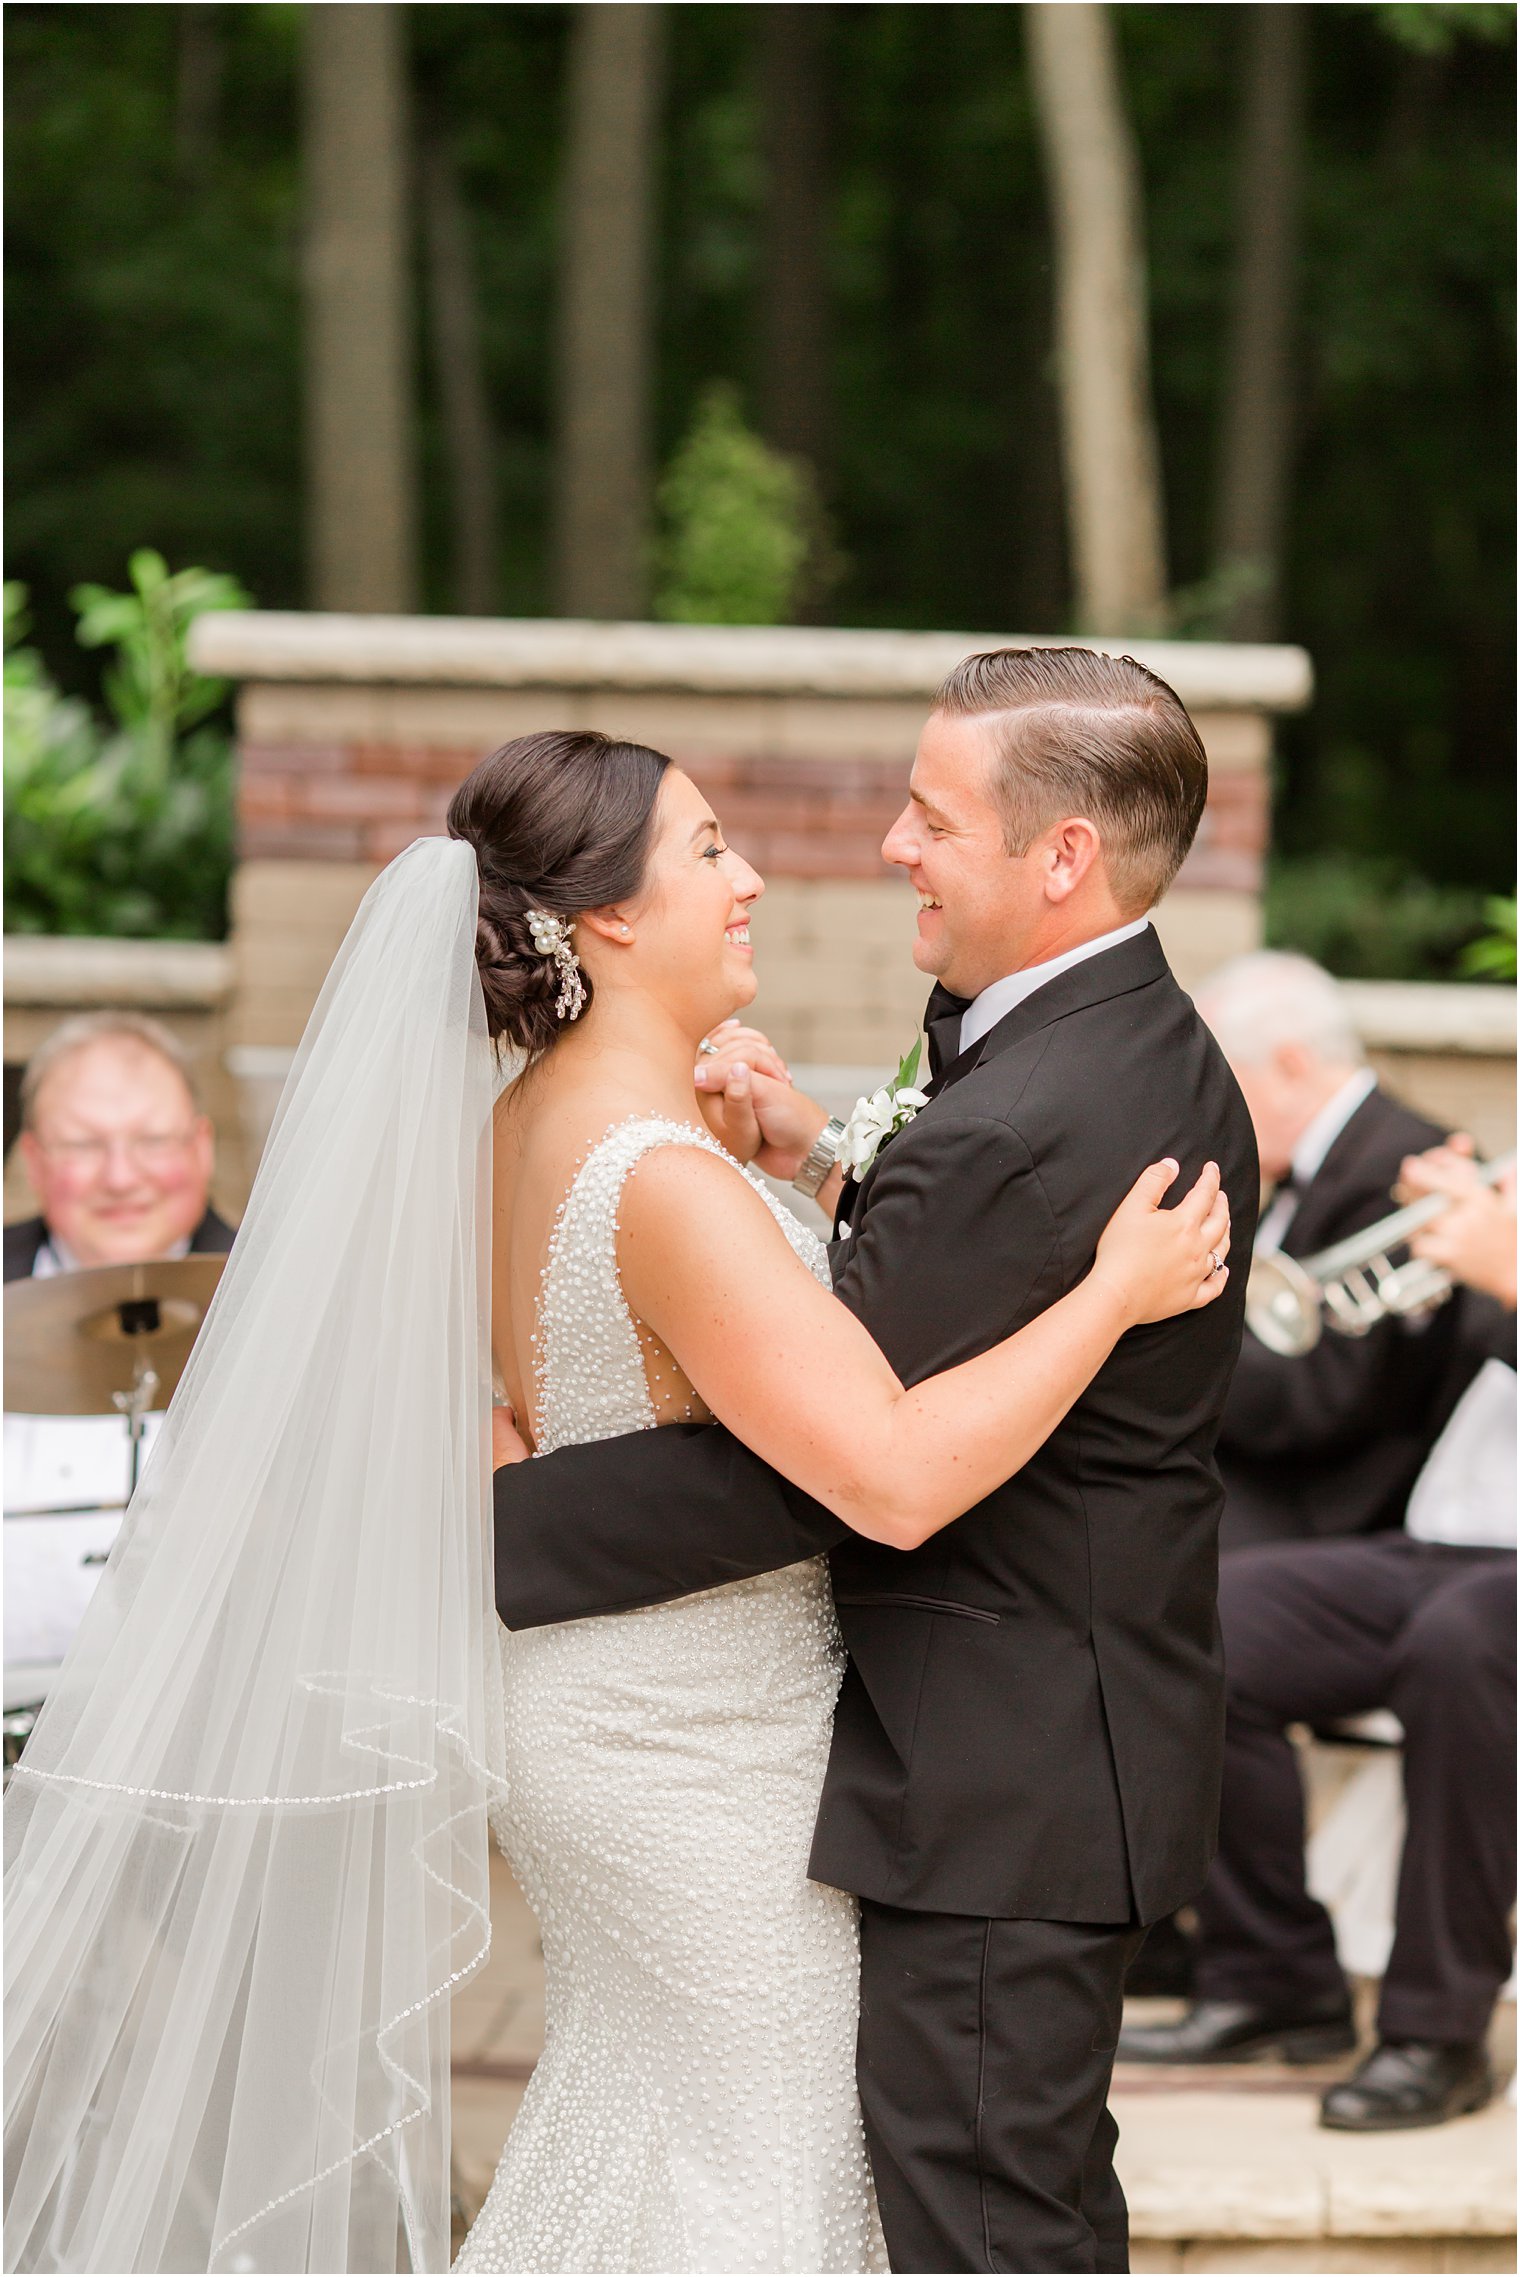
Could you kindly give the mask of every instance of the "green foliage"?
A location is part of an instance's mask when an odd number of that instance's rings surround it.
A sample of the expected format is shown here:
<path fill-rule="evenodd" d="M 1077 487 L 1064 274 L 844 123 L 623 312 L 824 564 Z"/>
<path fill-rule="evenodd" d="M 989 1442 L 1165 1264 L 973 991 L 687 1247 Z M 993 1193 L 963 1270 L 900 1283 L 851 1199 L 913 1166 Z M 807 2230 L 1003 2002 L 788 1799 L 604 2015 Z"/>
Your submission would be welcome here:
<path fill-rule="evenodd" d="M 1509 7 L 1324 3 L 1306 11 L 1308 79 L 1292 372 L 1294 442 L 1282 632 L 1314 657 L 1315 704 L 1285 727 L 1274 838 L 1295 857 L 1333 849 L 1440 880 L 1509 888 L 1513 780 L 1514 15 Z M 94 692 L 96 653 L 78 647 L 64 596 L 83 579 L 107 579 L 148 530 L 171 558 L 232 570 L 271 607 L 302 605 L 299 8 L 16 4 L 6 11 L 9 568 L 31 588 L 37 648 L 68 693 Z M 1071 622 L 1052 335 L 1050 219 L 1018 8 L 875 5 L 815 8 L 829 121 L 828 189 L 818 234 L 828 291 L 823 453 L 814 471 L 847 558 L 827 607 L 838 623 L 1060 634 Z M 501 607 L 541 615 L 550 602 L 556 225 L 571 9 L 525 0 L 509 8 L 440 3 L 406 11 L 415 116 L 454 152 L 470 221 L 501 507 Z M 1137 3 L 1113 12 L 1143 173 L 1153 366 L 1177 629 L 1206 635 L 1228 614 L 1215 548 L 1218 439 L 1239 247 L 1236 222 L 1248 9 Z M 766 11 L 697 1 L 668 11 L 668 74 L 659 159 L 653 418 L 661 465 L 676 451 L 714 380 L 759 401 L 767 170 L 760 90 Z M 450 580 L 438 364 L 418 290 L 425 605 L 457 606 Z M 213 43 L 221 91 L 194 136 L 186 112 L 191 38 Z"/>
<path fill-rule="evenodd" d="M 1344 979 L 1448 980 L 1478 973 L 1471 959 L 1486 920 L 1492 924 L 1495 905 L 1476 891 L 1434 885 L 1391 862 L 1330 853 L 1293 859 L 1280 857 L 1270 864 L 1265 906 L 1266 938 L 1272 947 L 1299 950 Z M 1485 977 L 1503 977 L 1496 964 L 1483 968 Z M 1512 978 L 1514 949 L 1512 932 L 1509 947 Z"/>
<path fill-rule="evenodd" d="M 736 390 L 718 383 L 704 394 L 688 435 L 675 453 L 660 487 L 658 502 L 662 523 L 655 608 L 661 619 L 690 623 L 766 625 L 792 622 L 814 557 L 819 516 L 808 473 L 801 463 L 771 449 L 745 425 Z"/>
<path fill-rule="evenodd" d="M 1514 37 L 1515 9 L 1507 0 L 1389 0 L 1376 8 L 1377 19 L 1392 38 L 1418 55 L 1444 56 L 1463 37 L 1495 43 Z"/>
<path fill-rule="evenodd" d="M 1203 640 L 1229 640 L 1231 622 L 1241 603 L 1256 598 L 1269 583 L 1261 563 L 1237 558 L 1226 563 L 1195 584 L 1175 591 L 1169 596 L 1167 629 L 1173 637 Z"/>
<path fill-rule="evenodd" d="M 1474 978 L 1490 978 L 1513 983 L 1517 977 L 1517 900 L 1513 897 L 1491 897 L 1484 903 L 1484 914 L 1491 930 L 1464 950 L 1460 965 L 1463 975 Z"/>
<path fill-rule="evenodd" d="M 94 584 L 81 584 L 69 596 L 78 617 L 76 639 L 87 648 L 113 647 L 118 661 L 104 676 L 105 697 L 118 722 L 169 763 L 176 741 L 215 711 L 227 697 L 230 684 L 192 671 L 187 656 L 188 630 L 198 616 L 209 611 L 247 606 L 247 597 L 233 577 L 194 568 L 171 575 L 161 555 L 151 549 L 138 549 L 128 561 L 132 591 L 123 595 Z"/>
<path fill-rule="evenodd" d="M 226 696 L 225 684 L 193 671 L 185 653 L 189 627 L 207 609 L 243 606 L 247 600 L 235 580 L 195 569 L 171 576 L 160 555 L 145 548 L 131 556 L 129 593 L 84 585 L 72 594 L 81 644 L 115 651 L 104 682 L 114 725 L 101 722 L 83 701 L 61 694 L 35 652 L 26 645 L 25 587 L 5 585 L 4 729 L 5 923 L 11 932 L 193 938 L 222 937 L 234 841 L 233 761 L 229 737 L 211 718 Z"/>

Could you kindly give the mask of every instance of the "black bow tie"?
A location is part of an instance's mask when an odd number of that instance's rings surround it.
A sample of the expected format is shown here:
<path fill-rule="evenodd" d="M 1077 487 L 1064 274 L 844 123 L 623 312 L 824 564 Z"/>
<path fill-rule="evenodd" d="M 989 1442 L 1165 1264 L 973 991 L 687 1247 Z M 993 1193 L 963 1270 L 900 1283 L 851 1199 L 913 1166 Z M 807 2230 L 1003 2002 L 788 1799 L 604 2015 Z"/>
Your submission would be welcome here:
<path fill-rule="evenodd" d="M 936 1080 L 960 1054 L 960 1024 L 971 1001 L 954 996 L 938 982 L 931 995 L 925 1014 L 925 1031 L 927 1039 L 930 1078 Z"/>

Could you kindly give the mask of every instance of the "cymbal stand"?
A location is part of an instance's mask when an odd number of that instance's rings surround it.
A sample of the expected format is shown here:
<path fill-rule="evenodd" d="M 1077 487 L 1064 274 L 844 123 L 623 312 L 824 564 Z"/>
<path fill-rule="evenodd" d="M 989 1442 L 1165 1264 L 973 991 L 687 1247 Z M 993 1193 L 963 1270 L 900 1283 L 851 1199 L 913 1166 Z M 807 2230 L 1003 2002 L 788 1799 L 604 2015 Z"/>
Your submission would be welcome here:
<path fill-rule="evenodd" d="M 134 1353 L 133 1383 L 129 1391 L 113 1393 L 113 1404 L 127 1419 L 129 1438 L 129 1470 L 128 1503 L 135 1493 L 140 1475 L 145 1422 L 160 1388 L 160 1378 L 141 1349 Z M 141 1335 L 157 1329 L 159 1308 L 151 1299 L 141 1304 L 123 1304 L 120 1309 L 123 1328 L 131 1335 Z M 146 1316 L 139 1321 L 130 1316 L 140 1312 Z"/>

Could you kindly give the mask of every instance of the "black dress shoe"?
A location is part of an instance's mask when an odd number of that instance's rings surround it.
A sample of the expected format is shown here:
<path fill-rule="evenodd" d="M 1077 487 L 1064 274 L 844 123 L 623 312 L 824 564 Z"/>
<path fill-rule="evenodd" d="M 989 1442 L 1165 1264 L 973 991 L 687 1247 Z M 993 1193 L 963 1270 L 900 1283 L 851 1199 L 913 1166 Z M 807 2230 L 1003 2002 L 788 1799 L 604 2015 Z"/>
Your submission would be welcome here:
<path fill-rule="evenodd" d="M 1352 2076 L 1331 2088 L 1323 2099 L 1320 2118 L 1324 2127 L 1349 2131 L 1384 2131 L 1435 2125 L 1484 2107 L 1493 2097 L 1494 2083 L 1484 2043 L 1440 2043 L 1416 2041 L 1380 2042 Z"/>
<path fill-rule="evenodd" d="M 1349 2003 L 1338 1997 L 1289 2010 L 1240 2001 L 1200 2000 L 1177 2023 L 1125 2027 L 1118 2038 L 1118 2062 L 1195 2065 L 1233 2063 L 1274 2056 L 1291 2063 L 1316 2063 L 1348 2052 L 1357 2044 Z"/>

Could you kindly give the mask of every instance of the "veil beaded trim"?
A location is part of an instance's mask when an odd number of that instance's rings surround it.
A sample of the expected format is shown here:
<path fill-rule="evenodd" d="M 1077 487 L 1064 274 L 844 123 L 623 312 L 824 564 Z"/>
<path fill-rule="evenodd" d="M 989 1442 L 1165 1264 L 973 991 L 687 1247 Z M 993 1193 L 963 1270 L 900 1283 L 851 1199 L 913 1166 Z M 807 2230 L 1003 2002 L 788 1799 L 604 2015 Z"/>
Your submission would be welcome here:
<path fill-rule="evenodd" d="M 439 838 L 417 841 L 375 881 L 334 964 L 296 1058 L 237 1243 L 114 1550 L 6 1800 L 5 2265 L 13 2271 L 422 2271 L 449 2264 L 449 1996 L 489 1951 L 486 1803 L 501 1773 L 500 1679 L 490 1559 L 489 1123 L 499 1079 L 475 970 L 477 867 L 469 846 Z"/>

